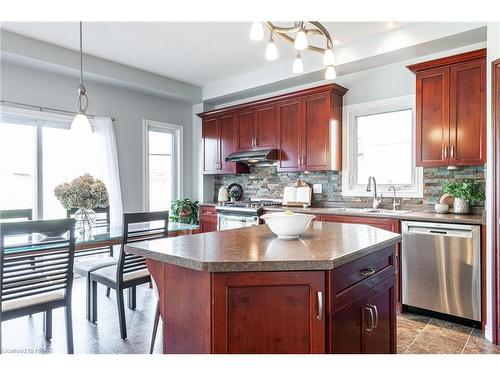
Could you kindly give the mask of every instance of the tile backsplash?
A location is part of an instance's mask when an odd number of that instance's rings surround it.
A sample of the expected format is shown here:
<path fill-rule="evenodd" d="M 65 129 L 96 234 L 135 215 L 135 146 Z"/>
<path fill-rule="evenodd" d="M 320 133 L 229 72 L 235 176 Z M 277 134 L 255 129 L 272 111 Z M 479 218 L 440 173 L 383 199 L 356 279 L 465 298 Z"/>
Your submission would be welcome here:
<path fill-rule="evenodd" d="M 250 174 L 228 175 L 220 175 L 214 177 L 214 201 L 216 201 L 218 191 L 221 186 L 237 183 L 243 187 L 243 199 L 256 198 L 268 198 L 281 199 L 285 187 L 291 185 L 300 179 L 310 184 L 317 183 L 322 184 L 322 194 L 313 194 L 313 203 L 350 201 L 355 202 L 371 201 L 371 198 L 363 197 L 342 197 L 342 177 L 341 172 L 333 171 L 326 171 L 303 173 L 305 172 L 292 172 L 278 173 L 275 166 L 258 166 L 250 168 Z M 479 166 L 461 167 L 457 170 L 449 170 L 445 167 L 425 168 L 423 172 L 424 180 L 423 198 L 403 198 L 403 204 L 435 204 L 442 194 L 442 185 L 447 180 L 458 180 L 471 179 L 479 181 L 484 185 L 485 181 L 484 166 Z"/>

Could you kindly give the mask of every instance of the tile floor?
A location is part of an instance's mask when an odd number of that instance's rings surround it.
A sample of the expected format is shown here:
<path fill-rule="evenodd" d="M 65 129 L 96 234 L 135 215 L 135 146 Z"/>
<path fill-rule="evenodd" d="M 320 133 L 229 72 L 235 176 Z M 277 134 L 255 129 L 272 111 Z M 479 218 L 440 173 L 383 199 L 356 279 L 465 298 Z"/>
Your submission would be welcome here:
<path fill-rule="evenodd" d="M 500 354 L 500 346 L 493 345 L 482 336 L 481 330 L 475 329 L 457 324 L 433 318 L 405 313 L 398 315 L 397 324 L 398 354 L 492 354 Z"/>
<path fill-rule="evenodd" d="M 114 353 L 133 354 L 148 354 L 154 315 L 155 297 L 153 290 L 145 286 L 137 288 L 137 309 L 133 311 L 126 309 L 128 336 L 127 340 L 120 340 L 116 308 L 116 300 L 112 291 L 111 298 L 105 297 L 105 290 L 101 285 L 99 289 L 98 321 L 95 325 L 85 319 L 85 279 L 79 278 L 74 281 L 73 302 L 73 321 L 75 353 L 110 354 Z M 413 314 L 398 315 L 398 353 L 414 354 L 418 353 L 427 354 L 493 353 L 500 354 L 500 346 L 494 346 L 482 337 L 480 331 L 452 323 Z M 2 323 L 2 344 L 4 353 L 66 353 L 63 308 L 53 312 L 53 338 L 50 342 L 44 339 L 42 329 L 42 314 L 16 319 Z M 156 342 L 155 353 L 161 353 L 162 334 L 160 325 Z"/>

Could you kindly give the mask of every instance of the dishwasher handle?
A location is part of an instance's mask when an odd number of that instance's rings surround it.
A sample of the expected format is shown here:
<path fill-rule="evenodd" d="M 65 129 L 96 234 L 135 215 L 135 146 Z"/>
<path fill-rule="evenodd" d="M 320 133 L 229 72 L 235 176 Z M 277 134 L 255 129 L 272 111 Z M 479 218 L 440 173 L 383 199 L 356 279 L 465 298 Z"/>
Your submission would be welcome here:
<path fill-rule="evenodd" d="M 461 229 L 454 229 L 443 227 L 426 227 L 414 226 L 416 227 L 409 226 L 407 232 L 411 234 L 417 234 L 430 235 L 450 237 L 468 238 L 472 238 L 473 231 L 469 229 L 459 230 Z"/>

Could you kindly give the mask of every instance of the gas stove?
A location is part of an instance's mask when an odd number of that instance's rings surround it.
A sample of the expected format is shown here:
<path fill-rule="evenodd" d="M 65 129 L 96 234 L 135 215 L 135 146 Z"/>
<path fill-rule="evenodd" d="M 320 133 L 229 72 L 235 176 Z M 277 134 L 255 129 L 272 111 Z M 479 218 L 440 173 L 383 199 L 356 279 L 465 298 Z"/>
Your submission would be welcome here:
<path fill-rule="evenodd" d="M 269 199 L 270 200 L 262 199 L 254 199 L 256 198 L 247 201 L 229 202 L 220 202 L 218 206 L 216 206 L 217 211 L 229 211 L 235 213 L 241 212 L 242 213 L 250 213 L 261 214 L 264 207 L 281 205 L 282 204 L 281 200 L 277 200 Z"/>

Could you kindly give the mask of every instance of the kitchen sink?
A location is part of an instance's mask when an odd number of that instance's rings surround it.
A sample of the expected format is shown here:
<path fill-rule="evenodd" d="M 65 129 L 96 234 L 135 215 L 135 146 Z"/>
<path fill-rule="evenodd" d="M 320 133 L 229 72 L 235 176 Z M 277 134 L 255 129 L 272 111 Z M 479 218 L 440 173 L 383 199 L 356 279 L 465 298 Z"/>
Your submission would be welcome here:
<path fill-rule="evenodd" d="M 409 213 L 413 211 L 414 210 L 397 210 L 385 209 L 363 208 L 341 207 L 339 208 L 330 208 L 329 210 L 333 211 L 334 212 L 356 213 L 370 214 L 385 215 L 400 215 Z"/>

